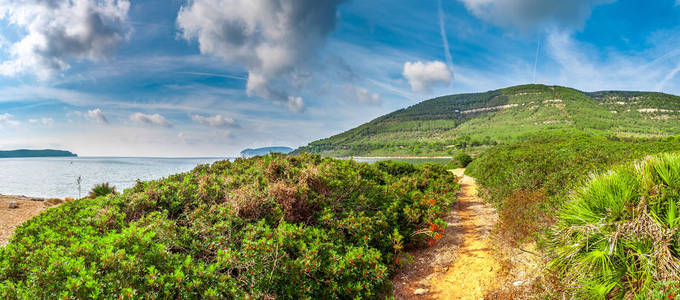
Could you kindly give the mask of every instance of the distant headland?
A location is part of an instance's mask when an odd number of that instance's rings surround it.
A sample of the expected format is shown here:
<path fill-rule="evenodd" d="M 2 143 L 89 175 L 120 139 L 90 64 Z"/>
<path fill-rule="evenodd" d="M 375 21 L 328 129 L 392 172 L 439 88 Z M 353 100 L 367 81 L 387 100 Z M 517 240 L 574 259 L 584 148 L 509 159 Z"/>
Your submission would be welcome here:
<path fill-rule="evenodd" d="M 247 158 L 262 155 L 266 155 L 270 153 L 282 153 L 287 154 L 293 151 L 293 149 L 289 147 L 282 147 L 278 146 L 280 147 L 267 147 L 252 149 L 245 149 L 242 151 L 240 153 L 243 158 Z"/>
<path fill-rule="evenodd" d="M 36 157 L 77 157 L 77 154 L 73 153 L 69 151 L 59 150 L 46 149 L 42 150 L 34 150 L 20 149 L 18 150 L 0 151 L 0 158 L 13 158 Z"/>

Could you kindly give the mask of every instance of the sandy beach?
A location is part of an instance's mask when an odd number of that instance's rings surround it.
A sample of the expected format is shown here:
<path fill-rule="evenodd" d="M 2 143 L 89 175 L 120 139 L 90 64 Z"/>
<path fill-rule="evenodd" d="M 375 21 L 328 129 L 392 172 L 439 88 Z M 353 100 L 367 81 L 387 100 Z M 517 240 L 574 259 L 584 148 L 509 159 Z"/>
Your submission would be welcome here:
<path fill-rule="evenodd" d="M 57 204 L 53 201 L 46 201 L 46 199 L 20 196 L 12 196 L 0 195 L 0 246 L 6 245 L 13 234 L 14 230 L 25 221 L 40 214 L 44 210 L 52 205 Z M 19 206 L 16 208 L 9 208 L 11 202 L 15 202 Z"/>

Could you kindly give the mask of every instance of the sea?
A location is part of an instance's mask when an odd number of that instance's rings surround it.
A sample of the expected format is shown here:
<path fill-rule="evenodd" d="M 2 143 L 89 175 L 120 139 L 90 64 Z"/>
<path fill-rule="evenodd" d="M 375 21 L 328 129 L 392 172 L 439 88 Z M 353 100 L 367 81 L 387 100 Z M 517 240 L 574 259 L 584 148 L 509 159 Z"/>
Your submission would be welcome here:
<path fill-rule="evenodd" d="M 145 181 L 159 179 L 175 174 L 188 171 L 202 164 L 209 164 L 221 160 L 233 160 L 233 157 L 182 158 L 109 157 L 53 157 L 49 158 L 0 158 L 0 195 L 12 195 L 45 198 L 63 198 L 67 197 L 78 198 L 86 196 L 95 185 L 106 182 L 114 186 L 120 192 L 133 186 L 137 180 Z M 418 164 L 429 162 L 445 164 L 451 159 L 393 159 Z M 389 158 L 353 158 L 357 161 L 371 163 Z M 77 178 L 81 179 L 79 186 Z"/>
<path fill-rule="evenodd" d="M 144 181 L 163 178 L 173 174 L 189 171 L 199 165 L 232 158 L 227 157 L 221 158 L 214 157 L 204 158 L 152 158 L 130 157 L 53 157 L 49 158 L 0 158 L 0 195 L 21 195 L 29 197 L 52 198 L 58 198 L 86 196 L 95 185 L 106 182 L 116 187 L 117 192 L 134 186 L 137 180 Z M 80 190 L 77 180 L 81 177 Z"/>

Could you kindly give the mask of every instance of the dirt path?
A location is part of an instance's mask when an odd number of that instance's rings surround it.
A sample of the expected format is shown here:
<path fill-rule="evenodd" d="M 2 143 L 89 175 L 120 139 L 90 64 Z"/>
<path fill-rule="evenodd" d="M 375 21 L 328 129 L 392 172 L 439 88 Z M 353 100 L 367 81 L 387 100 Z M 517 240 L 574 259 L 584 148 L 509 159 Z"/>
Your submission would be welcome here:
<path fill-rule="evenodd" d="M 483 299 L 486 292 L 496 289 L 501 282 L 500 277 L 501 264 L 495 259 L 493 245 L 488 235 L 497 221 L 497 212 L 477 196 L 477 186 L 473 178 L 463 175 L 464 169 L 458 169 L 453 172 L 462 177 L 460 181 L 461 187 L 456 203 L 452 211 L 452 215 L 447 220 L 449 224 L 443 240 L 445 244 L 440 246 L 424 249 L 419 252 L 413 253 L 415 260 L 414 265 L 405 267 L 416 271 L 409 270 L 397 275 L 393 281 L 395 288 L 395 298 L 400 299 Z M 445 253 L 444 256 L 451 258 L 445 266 L 437 266 L 437 261 L 429 259 L 434 255 L 441 255 L 443 250 L 455 253 Z"/>

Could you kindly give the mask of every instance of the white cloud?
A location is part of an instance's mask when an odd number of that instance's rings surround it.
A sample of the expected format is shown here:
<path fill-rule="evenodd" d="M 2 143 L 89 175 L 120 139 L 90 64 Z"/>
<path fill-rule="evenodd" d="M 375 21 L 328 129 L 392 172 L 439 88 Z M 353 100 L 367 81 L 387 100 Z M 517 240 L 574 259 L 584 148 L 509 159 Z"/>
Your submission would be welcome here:
<path fill-rule="evenodd" d="M 363 88 L 356 88 L 356 94 L 357 98 L 360 103 L 377 105 L 381 104 L 381 98 L 379 94 L 375 93 L 370 93 L 367 89 Z"/>
<path fill-rule="evenodd" d="M 300 97 L 295 97 L 289 96 L 288 100 L 284 103 L 290 111 L 296 113 L 300 113 L 304 111 L 305 109 L 305 105 L 304 100 Z"/>
<path fill-rule="evenodd" d="M 28 120 L 30 124 L 41 124 L 47 126 L 51 126 L 54 124 L 54 120 L 51 118 L 43 117 L 39 119 L 30 119 Z"/>
<path fill-rule="evenodd" d="M 8 49 L 11 59 L 0 63 L 0 74 L 7 76 L 13 76 L 19 73 L 27 73 L 34 74 L 41 79 L 45 79 L 57 72 L 68 69 L 70 60 L 80 60 L 84 59 L 95 60 L 109 56 L 126 37 L 129 32 L 125 23 L 130 4 L 128 0 L 5 0 L 0 3 L 0 18 L 18 27 L 24 35 L 20 40 L 13 43 Z"/>
<path fill-rule="evenodd" d="M 235 122 L 232 118 L 226 118 L 219 114 L 212 117 L 207 117 L 199 115 L 192 115 L 191 118 L 196 122 L 200 124 L 206 125 L 214 127 L 225 127 L 232 126 L 236 123 Z"/>
<path fill-rule="evenodd" d="M 463 3 L 470 12 L 479 18 L 491 23 L 503 26 L 510 25 L 524 30 L 539 28 L 544 25 L 555 26 L 561 29 L 569 30 L 573 28 L 580 28 L 590 15 L 593 7 L 602 4 L 612 2 L 616 0 L 458 0 Z"/>
<path fill-rule="evenodd" d="M 587 91 L 605 90 L 640 90 L 670 92 L 677 92 L 680 87 L 673 79 L 680 71 L 680 50 L 668 51 L 677 45 L 677 40 L 661 39 L 657 40 L 651 39 L 654 46 L 644 52 L 633 55 L 610 49 L 599 49 L 591 44 L 578 41 L 569 33 L 552 31 L 547 34 L 545 47 L 547 54 L 558 66 L 553 68 L 541 81 L 551 84 L 556 84 L 568 86 Z"/>
<path fill-rule="evenodd" d="M 414 92 L 420 92 L 429 91 L 433 86 L 441 84 L 442 85 L 447 85 L 451 83 L 452 79 L 452 75 L 445 63 L 438 61 L 425 62 L 417 61 L 415 62 L 405 62 L 403 70 L 403 75 L 408 81 L 411 87 Z"/>
<path fill-rule="evenodd" d="M 177 17 L 177 24 L 186 40 L 198 40 L 201 53 L 219 57 L 228 62 L 240 65 L 248 70 L 247 92 L 249 96 L 255 95 L 281 102 L 285 102 L 291 111 L 300 111 L 304 104 L 295 97 L 289 98 L 288 88 L 295 83 L 295 73 L 304 67 L 303 65 L 313 57 L 317 49 L 323 46 L 326 36 L 335 29 L 337 8 L 344 0 L 220 0 L 194 0 L 181 7 Z"/>
<path fill-rule="evenodd" d="M 453 72 L 453 62 L 448 41 L 448 39 L 445 28 L 445 19 L 444 12 L 442 8 L 442 1 L 438 0 L 438 15 L 439 19 L 440 33 L 444 47 L 446 62 L 448 66 L 452 74 Z"/>
<path fill-rule="evenodd" d="M 109 121 L 101 110 L 102 109 L 96 108 L 98 109 L 90 110 L 87 113 L 87 118 L 94 120 L 100 123 L 107 124 L 109 124 Z"/>
<path fill-rule="evenodd" d="M 18 121 L 13 120 L 13 115 L 12 115 L 8 113 L 3 113 L 5 114 L 0 114 L 0 125 L 6 125 L 15 127 L 16 126 L 20 125 L 20 122 Z"/>
<path fill-rule="evenodd" d="M 145 114 L 137 112 L 130 115 L 130 120 L 139 123 L 155 126 L 167 127 L 171 127 L 172 125 L 166 118 L 159 114 Z"/>

